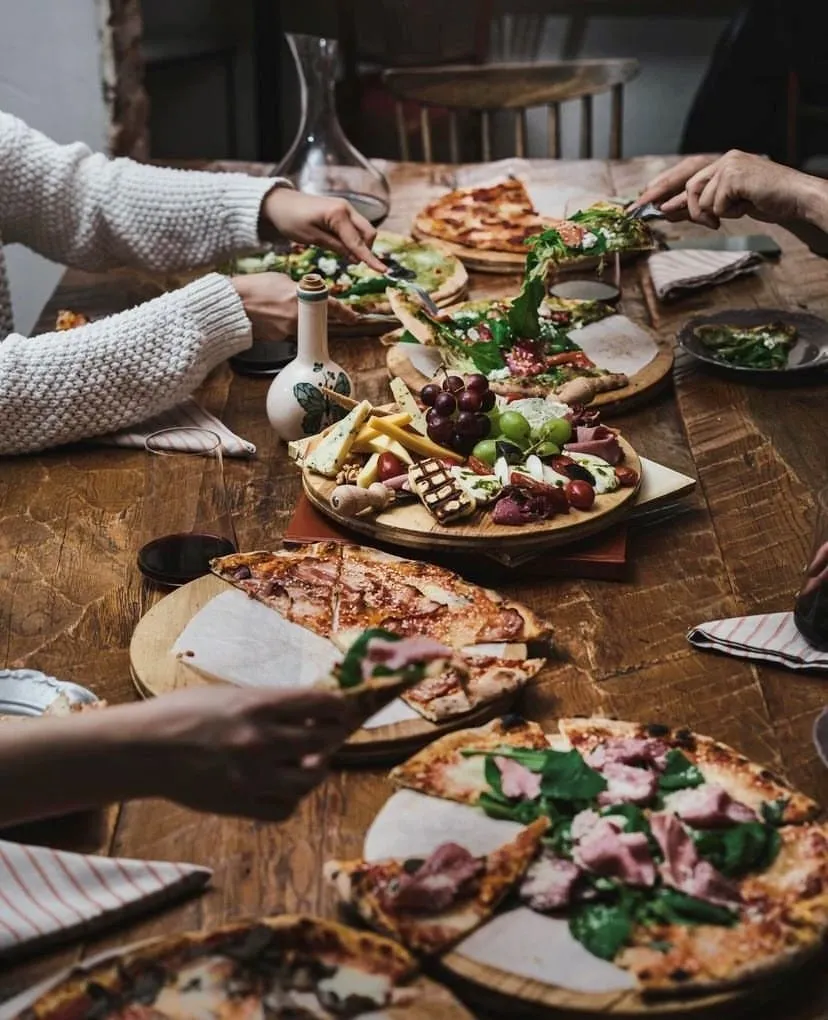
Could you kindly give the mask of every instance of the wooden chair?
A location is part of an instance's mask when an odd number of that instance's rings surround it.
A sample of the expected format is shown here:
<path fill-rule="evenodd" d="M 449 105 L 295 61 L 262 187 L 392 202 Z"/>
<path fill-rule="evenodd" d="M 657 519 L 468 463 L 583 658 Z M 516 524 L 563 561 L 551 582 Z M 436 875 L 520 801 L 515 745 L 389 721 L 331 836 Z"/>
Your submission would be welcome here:
<path fill-rule="evenodd" d="M 492 159 L 492 112 L 500 110 L 514 111 L 514 149 L 518 158 L 526 155 L 526 110 L 533 107 L 546 106 L 548 110 L 548 153 L 551 158 L 560 158 L 560 107 L 563 102 L 577 99 L 581 102 L 580 157 L 591 158 L 593 150 L 593 96 L 611 92 L 609 158 L 620 158 L 622 153 L 623 87 L 639 73 L 639 63 L 633 59 L 614 59 L 524 63 L 508 63 L 389 69 L 383 72 L 383 82 L 396 99 L 398 141 L 401 159 L 411 159 L 403 105 L 405 101 L 419 103 L 419 124 L 424 162 L 431 162 L 433 157 L 430 109 L 449 110 L 449 148 L 452 163 L 460 162 L 457 121 L 458 111 L 473 111 L 480 115 L 481 152 L 484 163 Z"/>

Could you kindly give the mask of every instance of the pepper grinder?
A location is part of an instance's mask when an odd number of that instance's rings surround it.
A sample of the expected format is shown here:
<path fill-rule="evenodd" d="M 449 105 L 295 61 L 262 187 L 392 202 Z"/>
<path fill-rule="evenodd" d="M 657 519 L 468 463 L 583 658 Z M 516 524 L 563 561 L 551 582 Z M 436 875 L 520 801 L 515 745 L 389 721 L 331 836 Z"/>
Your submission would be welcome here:
<path fill-rule="evenodd" d="M 328 398 L 320 388 L 325 387 L 346 396 L 352 393 L 352 381 L 344 369 L 330 358 L 328 343 L 328 289 L 320 274 L 307 274 L 297 284 L 298 311 L 297 356 L 276 377 L 269 388 L 266 405 L 267 415 L 272 427 L 281 439 L 287 442 L 316 434 L 333 422 L 345 416 L 347 412 Z"/>

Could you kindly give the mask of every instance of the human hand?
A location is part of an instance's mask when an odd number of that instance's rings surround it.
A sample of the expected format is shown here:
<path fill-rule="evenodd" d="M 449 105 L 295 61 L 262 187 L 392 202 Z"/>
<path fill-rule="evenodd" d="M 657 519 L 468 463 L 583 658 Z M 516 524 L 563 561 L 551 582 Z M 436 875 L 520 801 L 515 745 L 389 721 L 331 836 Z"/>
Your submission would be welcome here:
<path fill-rule="evenodd" d="M 768 222 L 780 222 L 808 218 L 810 200 L 815 180 L 807 175 L 754 154 L 734 150 L 696 171 L 686 182 L 684 190 L 661 203 L 661 211 L 667 219 L 688 219 L 715 229 L 724 218 L 736 218 L 746 215 Z"/>
<path fill-rule="evenodd" d="M 349 203 L 342 199 L 307 194 L 278 186 L 266 195 L 262 205 L 261 218 L 264 227 L 263 238 L 268 239 L 269 227 L 275 232 L 296 241 L 320 246 L 364 262 L 378 272 L 384 272 L 386 267 L 371 249 L 377 230 Z"/>
<path fill-rule="evenodd" d="M 145 705 L 143 727 L 150 726 L 152 753 L 147 765 L 153 788 L 147 795 L 162 797 L 196 810 L 277 822 L 289 818 L 301 800 L 326 777 L 328 758 L 358 724 L 352 705 L 338 694 L 308 689 L 291 691 L 243 688 L 218 685 L 189 689 L 156 698 Z"/>
<path fill-rule="evenodd" d="M 280 340 L 297 334 L 298 302 L 296 294 L 296 284 L 287 274 L 264 272 L 231 277 L 231 283 L 239 295 L 247 315 L 251 322 L 253 335 L 257 340 Z M 352 324 L 358 321 L 358 316 L 350 307 L 330 297 L 328 304 L 329 314 L 332 320 L 346 324 Z"/>
<path fill-rule="evenodd" d="M 645 187 L 631 207 L 637 207 L 652 204 L 658 207 L 665 201 L 683 193 L 688 180 L 701 170 L 713 163 L 717 157 L 710 155 L 694 155 L 688 157 L 654 177 Z"/>
<path fill-rule="evenodd" d="M 800 597 L 808 594 L 815 590 L 828 580 L 828 542 L 825 542 L 816 552 L 812 562 L 806 569 L 806 580 L 799 593 Z"/>

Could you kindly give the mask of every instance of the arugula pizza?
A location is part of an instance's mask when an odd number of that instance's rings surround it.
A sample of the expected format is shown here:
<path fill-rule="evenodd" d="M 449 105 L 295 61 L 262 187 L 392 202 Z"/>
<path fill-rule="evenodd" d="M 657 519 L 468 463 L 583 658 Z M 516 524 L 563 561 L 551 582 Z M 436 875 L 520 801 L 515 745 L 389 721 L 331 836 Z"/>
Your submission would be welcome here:
<path fill-rule="evenodd" d="M 409 560 L 369 548 L 335 543 L 315 543 L 297 549 L 234 554 L 211 561 L 211 570 L 218 576 L 285 617 L 328 639 L 345 652 L 368 633 L 387 642 L 402 638 L 411 639 L 414 652 L 425 639 L 452 650 L 450 661 L 429 643 L 436 659 L 444 659 L 441 669 L 426 672 L 421 680 L 402 692 L 404 702 L 433 723 L 453 718 L 515 693 L 543 668 L 551 647 L 550 627 L 527 607 L 465 581 L 451 571 L 425 562 Z"/>
<path fill-rule="evenodd" d="M 780 370 L 787 366 L 789 354 L 798 337 L 797 327 L 776 321 L 749 327 L 722 323 L 701 324 L 693 329 L 692 334 L 710 353 L 714 359 L 734 366 L 765 370 Z"/>
<path fill-rule="evenodd" d="M 462 374 L 482 373 L 492 391 L 502 396 L 545 397 L 554 394 L 566 402 L 589 402 L 596 393 L 622 388 L 629 383 L 626 374 L 609 372 L 595 365 L 571 336 L 571 332 L 590 321 L 605 317 L 593 308 L 578 311 L 570 302 L 565 305 L 545 304 L 542 286 L 540 293 L 509 300 L 474 301 L 456 306 L 437 317 L 431 315 L 415 296 L 398 290 L 390 292 L 391 304 L 405 331 L 400 338 L 401 342 L 418 343 L 437 349 L 446 368 Z M 536 296 L 538 304 L 530 313 L 527 306 Z M 576 380 L 583 381 L 573 390 L 571 384 Z M 578 302 L 592 306 L 593 302 Z"/>
<path fill-rule="evenodd" d="M 828 931 L 828 824 L 818 819 L 819 806 L 770 771 L 722 743 L 689 730 L 595 718 L 561 719 L 555 735 L 544 734 L 539 725 L 513 717 L 438 739 L 389 774 L 395 785 L 476 807 L 491 818 L 527 826 L 545 823 L 541 848 L 513 889 L 513 900 L 538 913 L 567 919 L 570 935 L 594 955 L 632 973 L 641 993 L 665 995 L 708 992 L 749 982 L 802 961 L 820 948 Z M 457 833 L 467 832 L 470 820 L 464 815 Z"/>
<path fill-rule="evenodd" d="M 384 275 L 363 263 L 314 245 L 293 244 L 288 252 L 270 251 L 237 259 L 226 268 L 229 273 L 243 274 L 272 271 L 285 273 L 296 281 L 313 272 L 322 276 L 331 295 L 361 315 L 388 316 L 392 314 L 386 291 L 400 280 L 408 281 L 423 288 L 439 306 L 458 298 L 467 284 L 467 274 L 460 261 L 436 247 L 386 232 L 379 232 L 372 249 L 388 267 L 391 275 Z"/>
<path fill-rule="evenodd" d="M 208 1017 L 241 1020 L 270 1016 L 274 1020 L 332 1020 L 364 1016 L 398 1018 L 429 1013 L 456 1020 L 470 1016 L 446 990 L 418 976 L 417 960 L 395 942 L 329 921 L 306 916 L 283 916 L 230 925 L 210 932 L 187 933 L 156 940 L 91 967 L 76 968 L 15 1018 L 19 1020 L 190 1020 Z"/>

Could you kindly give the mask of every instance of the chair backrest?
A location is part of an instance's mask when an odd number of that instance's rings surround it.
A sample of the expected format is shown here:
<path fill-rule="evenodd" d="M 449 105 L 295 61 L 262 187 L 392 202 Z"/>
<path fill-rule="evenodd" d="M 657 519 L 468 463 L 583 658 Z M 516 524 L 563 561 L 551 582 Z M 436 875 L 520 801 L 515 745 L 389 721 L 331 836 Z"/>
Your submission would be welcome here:
<path fill-rule="evenodd" d="M 560 107 L 563 102 L 577 99 L 581 102 L 580 157 L 590 159 L 593 149 L 593 96 L 611 92 L 609 155 L 620 159 L 622 151 L 623 88 L 640 70 L 635 59 L 610 59 L 523 63 L 505 63 L 390 69 L 383 72 L 383 81 L 397 101 L 397 128 L 401 159 L 410 160 L 409 134 L 403 102 L 413 102 L 419 106 L 419 126 L 424 161 L 432 162 L 433 150 L 429 109 L 448 109 L 450 157 L 452 162 L 460 162 L 457 117 L 458 111 L 474 111 L 480 115 L 481 151 L 483 162 L 492 159 L 492 112 L 500 110 L 514 111 L 515 156 L 526 156 L 526 110 L 544 105 L 548 111 L 548 156 L 560 158 Z"/>

